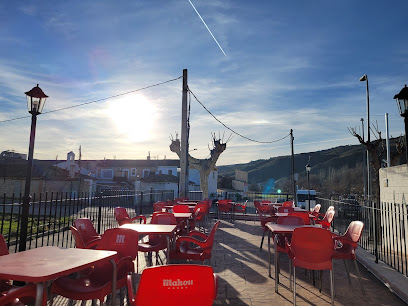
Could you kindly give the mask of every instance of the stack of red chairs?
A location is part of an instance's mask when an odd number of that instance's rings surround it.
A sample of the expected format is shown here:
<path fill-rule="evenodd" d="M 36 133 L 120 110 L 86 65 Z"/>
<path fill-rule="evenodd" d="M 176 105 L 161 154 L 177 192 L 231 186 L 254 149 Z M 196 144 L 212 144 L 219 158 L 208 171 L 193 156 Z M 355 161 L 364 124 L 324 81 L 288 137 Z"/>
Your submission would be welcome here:
<path fill-rule="evenodd" d="M 254 201 L 254 205 L 258 212 L 262 213 L 263 214 L 268 214 L 270 213 L 269 206 L 265 205 L 260 205 L 262 204 L 258 201 Z"/>
<path fill-rule="evenodd" d="M 230 199 L 221 199 L 217 201 L 218 211 L 218 220 L 220 217 L 220 213 L 226 213 L 230 214 L 232 212 L 233 207 Z M 228 216 L 231 217 L 230 215 Z"/>

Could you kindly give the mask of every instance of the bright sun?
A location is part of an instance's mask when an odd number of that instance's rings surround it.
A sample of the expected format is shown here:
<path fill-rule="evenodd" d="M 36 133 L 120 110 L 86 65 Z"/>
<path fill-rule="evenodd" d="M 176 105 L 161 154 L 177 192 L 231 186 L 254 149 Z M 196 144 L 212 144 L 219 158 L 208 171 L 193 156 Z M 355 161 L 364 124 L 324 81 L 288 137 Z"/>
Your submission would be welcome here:
<path fill-rule="evenodd" d="M 151 135 L 154 119 L 155 108 L 154 107 L 147 98 L 142 95 L 131 95 L 111 101 L 109 108 L 109 114 L 117 127 L 121 133 L 126 133 L 131 141 L 139 142 L 148 140 L 152 135 Z"/>

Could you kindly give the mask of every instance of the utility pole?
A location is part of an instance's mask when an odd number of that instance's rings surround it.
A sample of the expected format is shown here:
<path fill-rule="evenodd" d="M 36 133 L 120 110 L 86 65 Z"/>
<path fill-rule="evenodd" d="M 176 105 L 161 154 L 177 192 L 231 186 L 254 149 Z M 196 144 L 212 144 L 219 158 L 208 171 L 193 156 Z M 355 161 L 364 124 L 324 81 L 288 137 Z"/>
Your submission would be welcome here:
<path fill-rule="evenodd" d="M 188 189 L 188 185 L 187 168 L 188 150 L 187 146 L 188 142 L 188 133 L 187 110 L 188 110 L 187 105 L 188 84 L 187 75 L 188 77 L 187 69 L 184 69 L 183 72 L 182 98 L 182 105 L 181 140 L 181 145 L 180 168 L 181 168 L 179 182 L 180 191 L 179 197 L 183 197 L 186 196 Z"/>
<path fill-rule="evenodd" d="M 365 151 L 363 154 L 363 198 L 365 203 L 367 200 L 367 184 L 366 167 L 366 158 L 367 154 Z M 364 118 L 361 118 L 360 120 L 362 124 L 362 137 L 364 143 Z"/>
<path fill-rule="evenodd" d="M 294 144 L 293 129 L 290 130 L 291 148 L 291 174 L 293 189 L 293 194 L 295 206 L 297 207 L 296 187 L 296 185 L 294 171 Z"/>

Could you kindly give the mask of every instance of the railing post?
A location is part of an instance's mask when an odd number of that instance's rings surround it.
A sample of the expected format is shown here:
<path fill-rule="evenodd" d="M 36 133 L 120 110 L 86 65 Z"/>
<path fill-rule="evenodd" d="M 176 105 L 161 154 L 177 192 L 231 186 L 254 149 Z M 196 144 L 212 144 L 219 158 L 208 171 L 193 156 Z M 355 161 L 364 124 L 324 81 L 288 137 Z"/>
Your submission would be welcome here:
<path fill-rule="evenodd" d="M 101 233 L 102 213 L 102 193 L 101 191 L 99 197 L 98 202 L 98 206 L 99 204 L 98 211 L 98 228 L 97 232 L 100 233 Z"/>
<path fill-rule="evenodd" d="M 153 203 L 153 188 L 151 188 L 150 191 L 150 200 L 149 201 L 151 206 Z"/>
<path fill-rule="evenodd" d="M 140 200 L 139 211 L 139 215 L 142 215 L 143 198 L 143 191 L 141 191 Z"/>

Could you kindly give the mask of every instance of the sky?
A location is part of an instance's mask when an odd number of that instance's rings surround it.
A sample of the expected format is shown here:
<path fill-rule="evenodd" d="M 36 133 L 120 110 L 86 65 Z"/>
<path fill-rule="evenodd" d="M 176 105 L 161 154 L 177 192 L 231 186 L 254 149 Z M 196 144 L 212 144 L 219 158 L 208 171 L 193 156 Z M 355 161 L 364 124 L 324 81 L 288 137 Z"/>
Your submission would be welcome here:
<path fill-rule="evenodd" d="M 393 98 L 408 81 L 408 47 L 406 17 L 408 2 L 404 0 L 386 1 L 369 0 L 319 1 L 204 0 L 104 1 L 77 0 L 67 1 L 0 1 L 0 151 L 10 150 L 27 155 L 31 122 L 24 93 L 38 84 L 49 97 L 37 120 L 34 159 L 65 160 L 68 152 L 73 151 L 78 159 L 80 145 L 83 159 L 144 159 L 150 154 L 152 159 L 176 159 L 177 155 L 169 150 L 170 138 L 181 137 L 182 78 L 183 69 L 188 69 L 188 87 L 206 109 L 190 94 L 190 154 L 197 158 L 208 158 L 214 134 L 228 144 L 216 165 L 227 165 L 291 154 L 289 133 L 293 128 L 295 153 L 313 152 L 338 146 L 359 144 L 347 128 L 356 128 L 361 134 L 361 117 L 367 124 L 366 82 L 359 82 L 361 75 L 368 74 L 370 120 L 386 137 L 385 113 L 389 113 L 389 132 L 392 137 L 404 135 L 404 123 Z"/>

